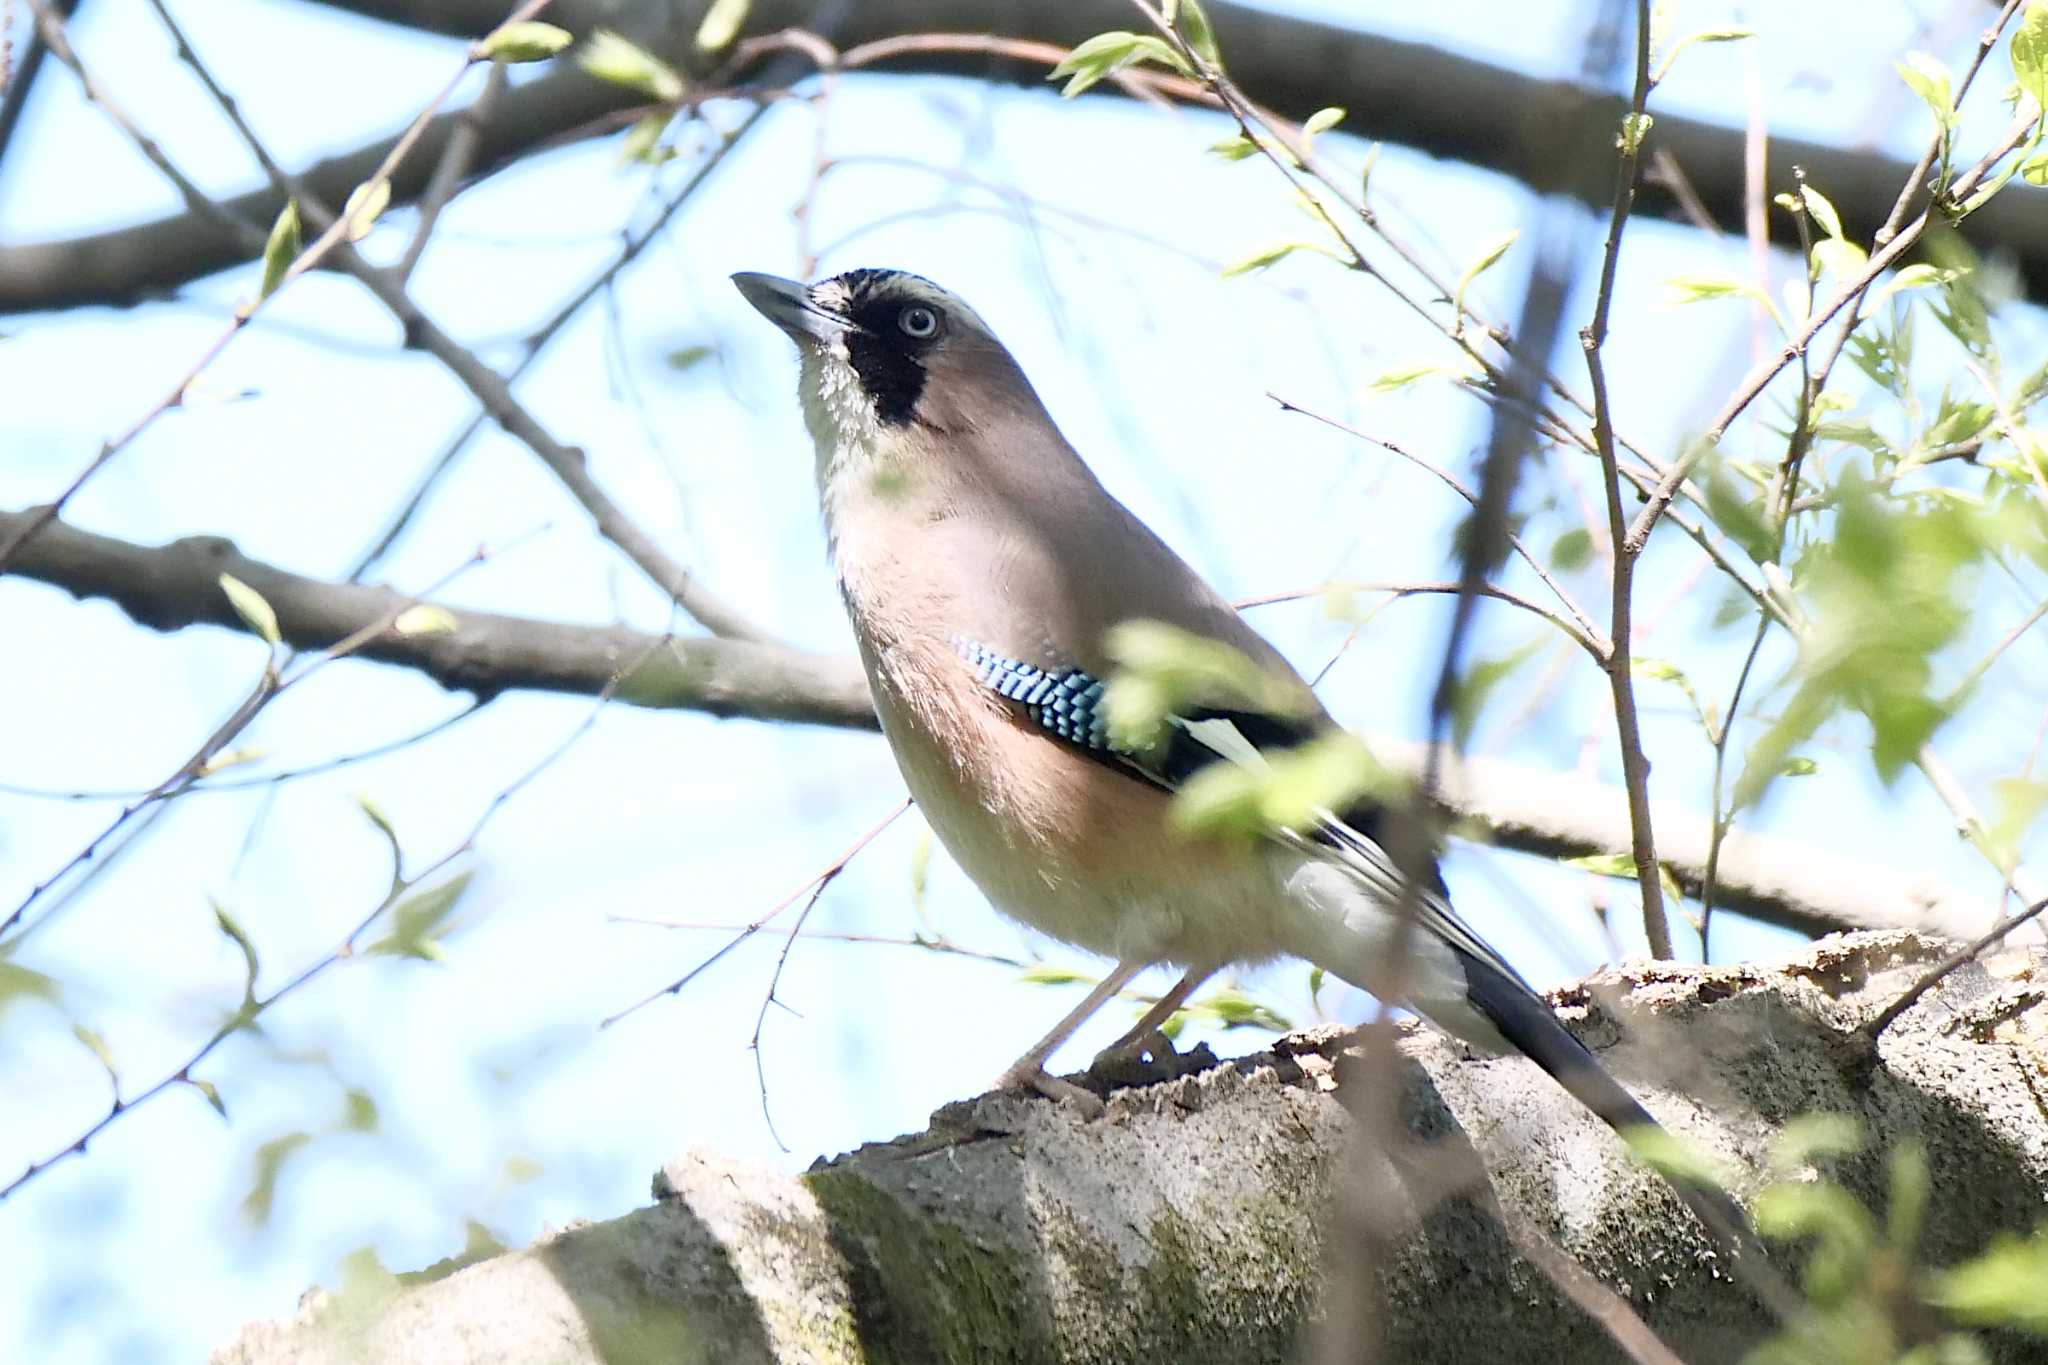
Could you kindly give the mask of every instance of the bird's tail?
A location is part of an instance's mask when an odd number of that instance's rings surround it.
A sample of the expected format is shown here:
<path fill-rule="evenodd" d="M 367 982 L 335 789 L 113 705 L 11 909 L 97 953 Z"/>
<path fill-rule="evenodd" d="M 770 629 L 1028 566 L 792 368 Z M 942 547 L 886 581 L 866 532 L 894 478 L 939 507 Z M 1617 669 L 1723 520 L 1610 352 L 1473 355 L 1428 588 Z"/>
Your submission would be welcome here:
<path fill-rule="evenodd" d="M 1429 988 L 1411 991 L 1409 1003 L 1451 1032 L 1484 1045 L 1495 1045 L 1489 1033 L 1536 1063 L 1577 1100 L 1637 1149 L 1642 1134 L 1665 1132 L 1634 1097 L 1617 1082 L 1511 966 L 1453 912 L 1440 880 L 1408 892 L 1406 880 L 1382 846 L 1347 822 L 1326 816 L 1315 851 L 1345 870 L 1378 906 L 1378 919 L 1405 903 L 1414 907 L 1413 931 L 1431 940 L 1415 956 L 1415 968 Z M 1755 1232 L 1739 1204 L 1719 1186 L 1662 1166 L 1666 1180 L 1719 1243 L 1736 1252 L 1756 1246 Z M 1383 928 L 1372 934 L 1374 952 L 1385 951 L 1387 931 Z"/>

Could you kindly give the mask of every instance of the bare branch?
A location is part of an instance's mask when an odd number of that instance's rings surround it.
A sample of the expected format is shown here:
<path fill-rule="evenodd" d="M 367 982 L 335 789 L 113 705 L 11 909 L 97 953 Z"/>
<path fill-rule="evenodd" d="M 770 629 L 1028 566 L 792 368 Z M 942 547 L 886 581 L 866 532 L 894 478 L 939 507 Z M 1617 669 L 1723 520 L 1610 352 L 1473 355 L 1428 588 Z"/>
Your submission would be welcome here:
<path fill-rule="evenodd" d="M 143 626 L 166 631 L 204 624 L 247 632 L 218 590 L 218 574 L 227 571 L 256 589 L 274 608 L 287 644 L 324 649 L 410 600 L 387 588 L 325 582 L 250 559 L 224 539 L 200 536 L 150 548 L 82 531 L 55 520 L 29 540 L 12 571 L 81 597 L 109 599 Z M 1851 851 L 1834 854 L 1811 844 L 1738 830 L 1727 835 L 1717 871 L 1717 898 L 1724 908 L 1813 934 L 1856 928 L 1905 927 L 1955 936 L 1980 932 L 1992 909 L 1920 874 Z M 763 720 L 873 729 L 876 725 L 864 677 L 854 660 L 771 645 L 713 639 L 670 639 L 621 680 L 616 697 L 626 704 Z M 519 689 L 597 696 L 623 661 L 634 659 L 660 638 L 620 626 L 575 625 L 450 608 L 457 628 L 441 634 L 373 638 L 354 656 L 411 668 L 449 688 L 488 697 Z M 1449 816 L 1506 848 L 1552 858 L 1612 853 L 1629 847 L 1626 798 L 1610 785 L 1493 760 L 1467 758 L 1445 764 L 1441 797 Z M 1661 859 L 1690 893 L 1700 885 L 1711 838 L 1710 822 L 1685 809 L 1657 806 Z M 1382 736 L 1367 737 L 1375 756 L 1398 772 L 1420 773 L 1424 746 Z M 0 535 L 30 514 L 0 512 Z"/>

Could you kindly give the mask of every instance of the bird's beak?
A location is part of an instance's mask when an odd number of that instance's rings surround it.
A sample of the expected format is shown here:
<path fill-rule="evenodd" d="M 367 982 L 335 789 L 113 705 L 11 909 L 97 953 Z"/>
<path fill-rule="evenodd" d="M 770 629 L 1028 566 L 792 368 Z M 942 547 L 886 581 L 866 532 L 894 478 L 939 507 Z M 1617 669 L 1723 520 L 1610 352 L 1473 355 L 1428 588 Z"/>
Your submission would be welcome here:
<path fill-rule="evenodd" d="M 852 327 L 851 319 L 817 304 L 808 289 L 798 282 L 762 273 L 743 272 L 732 275 L 733 282 L 749 303 L 801 346 L 825 345 L 836 340 Z"/>

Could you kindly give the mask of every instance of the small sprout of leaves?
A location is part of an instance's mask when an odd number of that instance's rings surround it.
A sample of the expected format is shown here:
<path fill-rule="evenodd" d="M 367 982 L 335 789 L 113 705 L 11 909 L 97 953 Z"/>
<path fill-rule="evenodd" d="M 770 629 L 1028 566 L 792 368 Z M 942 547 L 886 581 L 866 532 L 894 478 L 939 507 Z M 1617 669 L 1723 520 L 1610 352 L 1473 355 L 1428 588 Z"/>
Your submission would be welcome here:
<path fill-rule="evenodd" d="M 1201 60 L 1217 70 L 1222 68 L 1220 49 L 1208 16 L 1200 0 L 1180 0 L 1177 16 L 1170 20 L 1189 47 Z"/>
<path fill-rule="evenodd" d="M 375 1133 L 379 1126 L 379 1111 L 374 1099 L 366 1090 L 351 1087 L 344 1096 L 344 1111 L 339 1125 L 350 1132 Z"/>
<path fill-rule="evenodd" d="M 2010 48 L 2010 57 L 2016 83 L 2033 98 L 2040 109 L 2048 112 L 2048 4 L 2041 0 L 2030 0 L 2013 35 Z"/>
<path fill-rule="evenodd" d="M 1780 1179 L 1801 1177 L 1817 1158 L 1849 1156 L 1861 1150 L 1864 1137 L 1855 1119 L 1840 1114 L 1812 1113 L 1797 1116 L 1787 1122 L 1772 1143 L 1768 1155 L 1768 1166 Z"/>
<path fill-rule="evenodd" d="M 1624 1140 L 1636 1158 L 1662 1174 L 1711 1188 L 1725 1189 L 1729 1182 L 1727 1173 L 1719 1159 L 1705 1149 L 1652 1125 L 1643 1125 L 1623 1134 Z"/>
<path fill-rule="evenodd" d="M 2041 153 L 2025 159 L 2018 168 L 2018 174 L 2026 183 L 2039 187 L 2048 185 L 2048 153 Z"/>
<path fill-rule="evenodd" d="M 1233 162 L 1243 160 L 1258 154 L 1261 149 L 1259 143 L 1251 138 L 1240 134 L 1222 140 L 1211 145 L 1208 151 L 1224 160 Z"/>
<path fill-rule="evenodd" d="M 1285 1017 L 1233 986 L 1225 986 L 1212 991 L 1205 996 L 1189 1002 L 1183 1013 L 1208 1021 L 1225 1030 L 1248 1027 L 1265 1029 L 1275 1032 L 1286 1032 L 1293 1026 Z"/>
<path fill-rule="evenodd" d="M 349 243 L 359 242 L 367 236 L 377 220 L 387 209 L 391 200 L 392 188 L 388 178 L 380 177 L 375 180 L 358 186 L 348 197 L 343 208 L 344 234 Z"/>
<path fill-rule="evenodd" d="M 1939 286 L 1959 277 L 1959 271 L 1942 269 L 1924 262 L 1909 265 L 1899 270 L 1873 296 L 1873 306 L 1901 292 Z"/>
<path fill-rule="evenodd" d="M 218 580 L 233 609 L 246 626 L 274 648 L 281 644 L 281 635 L 275 612 L 261 594 L 245 583 L 231 575 L 222 573 Z"/>
<path fill-rule="evenodd" d="M 395 849 L 399 841 L 395 828 L 389 818 L 370 796 L 358 792 L 354 798 L 362 812 Z"/>
<path fill-rule="evenodd" d="M 1732 42 L 1756 37 L 1755 30 L 1742 27 L 1726 27 L 1698 31 L 1688 35 L 1670 48 L 1657 68 L 1650 82 L 1653 86 L 1662 82 L 1673 66 L 1679 55 L 1692 45 L 1699 44 Z"/>
<path fill-rule="evenodd" d="M 1786 759 L 1780 769 L 1780 776 L 1795 777 L 1813 775 L 1818 772 L 1818 763 L 1810 757 L 1802 755 L 1795 755 Z"/>
<path fill-rule="evenodd" d="M 573 35 L 567 30 L 553 24 L 537 21 L 518 21 L 503 24 L 484 39 L 478 49 L 478 58 L 509 63 L 524 63 L 545 60 L 558 54 L 574 43 Z"/>
<path fill-rule="evenodd" d="M 1359 192 L 1361 205 L 1366 204 L 1372 174 L 1375 168 L 1381 152 L 1381 144 L 1375 142 L 1368 151 L 1360 172 Z"/>
<path fill-rule="evenodd" d="M 300 217 L 296 200 L 289 199 L 275 221 L 266 243 L 263 259 L 263 275 L 258 298 L 266 298 L 282 284 L 293 262 L 299 256 L 302 246 Z"/>
<path fill-rule="evenodd" d="M 1161 38 L 1124 31 L 1113 31 L 1096 35 L 1073 49 L 1068 56 L 1048 73 L 1048 79 L 1068 78 L 1061 97 L 1072 99 L 1103 79 L 1127 67 L 1150 61 L 1191 77 L 1193 73 L 1179 53 Z"/>
<path fill-rule="evenodd" d="M 1807 211 L 1829 237 L 1840 238 L 1844 235 L 1839 216 L 1832 204 L 1823 194 L 1809 185 L 1800 185 L 1800 196 Z"/>
<path fill-rule="evenodd" d="M 119 1077 L 112 1054 L 102 1036 L 94 1030 L 82 1024 L 73 1024 L 74 1037 L 92 1053 L 104 1069 L 118 1094 L 119 1086 Z"/>
<path fill-rule="evenodd" d="M 582 50 L 579 60 L 584 69 L 597 78 L 636 92 L 663 104 L 675 104 L 682 98 L 686 88 L 683 78 L 673 67 L 612 30 L 600 29 L 593 32 Z"/>
<path fill-rule="evenodd" d="M 717 348 L 713 345 L 698 343 L 677 348 L 664 355 L 664 362 L 674 371 L 685 372 L 717 354 Z"/>
<path fill-rule="evenodd" d="M 241 1213 L 251 1223 L 261 1225 L 268 1222 L 274 1206 L 278 1183 L 284 1167 L 293 1155 L 313 1141 L 310 1133 L 299 1131 L 286 1134 L 263 1143 L 257 1150 L 254 1157 L 255 1171 L 250 1190 L 241 1203 Z"/>
<path fill-rule="evenodd" d="M 1381 374 L 1366 386 L 1365 392 L 1392 392 L 1409 386 L 1422 379 L 1443 371 L 1445 366 L 1435 363 L 1426 362 L 1397 367 Z"/>
<path fill-rule="evenodd" d="M 391 911 L 391 930 L 364 950 L 373 955 L 410 957 L 425 961 L 441 961 L 445 955 L 438 942 L 444 932 L 444 922 L 454 909 L 470 882 L 472 874 L 466 871 L 445 882 L 407 897 Z"/>
<path fill-rule="evenodd" d="M 1031 965 L 1019 973 L 1018 979 L 1024 983 L 1040 985 L 1061 985 L 1082 983 L 1093 984 L 1094 978 L 1076 969 L 1052 963 L 1040 962 Z"/>
<path fill-rule="evenodd" d="M 1576 527 L 1561 533 L 1551 547 L 1550 558 L 1554 567 L 1563 572 L 1574 572 L 1584 567 L 1590 562 L 1593 546 L 1591 533 L 1585 527 Z"/>
<path fill-rule="evenodd" d="M 1310 251 L 1326 255 L 1330 254 L 1317 244 L 1301 241 L 1289 241 L 1258 250 L 1228 265 L 1221 271 L 1220 278 L 1227 279 L 1266 269 L 1298 251 Z"/>
<path fill-rule="evenodd" d="M 1118 667 L 1108 684 L 1104 701 L 1112 742 L 1134 751 L 1146 750 L 1160 739 L 1172 717 L 1198 707 L 1262 711 L 1278 715 L 1313 715 L 1314 699 L 1297 680 L 1266 670 L 1233 647 L 1157 621 L 1128 621 L 1111 630 L 1106 650 Z"/>
<path fill-rule="evenodd" d="M 2048 1295 L 2041 1291 L 2048 1279 L 2048 1228 L 2039 1228 L 2025 1239 L 2008 1232 L 1999 1232 L 1980 1256 L 1938 1273 L 1928 1299 L 1961 1320 L 1988 1325 L 2006 1325 L 2048 1335 Z"/>
<path fill-rule="evenodd" d="M 1928 106 L 1934 114 L 1938 128 L 1946 132 L 1954 127 L 1956 116 L 1953 104 L 1953 79 L 1946 65 L 1931 55 L 1913 51 L 1902 61 L 1895 63 L 1895 68 L 1904 81 Z"/>
<path fill-rule="evenodd" d="M 721 52 L 731 44 L 744 24 L 751 7 L 751 0 L 713 0 L 700 24 L 695 39 L 695 46 L 700 54 L 713 55 Z"/>
<path fill-rule="evenodd" d="M 210 1107 L 224 1120 L 229 1117 L 223 1101 L 217 1088 L 212 1082 L 186 1075 L 181 1078 L 184 1083 L 200 1093 Z"/>
<path fill-rule="evenodd" d="M 267 756 L 267 751 L 257 747 L 238 747 L 215 754 L 201 766 L 198 776 L 206 777 L 231 768 L 259 761 Z"/>
<path fill-rule="evenodd" d="M 1581 869 L 1595 875 L 1633 880 L 1636 875 L 1636 863 L 1629 854 L 1616 854 L 1583 855 L 1562 860 L 1564 865 Z"/>
<path fill-rule="evenodd" d="M 255 999 L 255 986 L 259 971 L 259 960 L 256 948 L 246 931 L 219 901 L 211 902 L 217 926 L 223 934 L 234 943 L 242 955 L 245 967 L 244 1005 Z"/>
<path fill-rule="evenodd" d="M 1511 230 L 1486 249 L 1462 275 L 1455 289 L 1452 304 L 1454 336 L 1461 331 L 1465 314 L 1464 301 L 1468 288 L 1479 276 L 1498 262 L 1518 239 L 1520 230 Z"/>
<path fill-rule="evenodd" d="M 1646 112 L 1631 111 L 1623 117 L 1616 138 L 1616 145 L 1625 154 L 1631 156 L 1638 154 L 1645 138 L 1654 124 L 1654 117 Z"/>
<path fill-rule="evenodd" d="M 671 115 L 666 109 L 643 115 L 630 127 L 620 144 L 620 159 L 622 164 L 662 165 L 676 156 L 675 148 L 662 144 L 661 139 L 671 121 Z"/>
<path fill-rule="evenodd" d="M 460 624 L 454 614 L 445 607 L 428 603 L 421 603 L 407 608 L 394 620 L 392 628 L 397 635 L 408 637 L 454 633 Z"/>
<path fill-rule="evenodd" d="M 1301 130 L 1301 142 L 1305 153 L 1311 149 L 1316 136 L 1341 122 L 1346 115 L 1346 111 L 1340 107 L 1331 106 L 1321 109 L 1307 119 L 1303 124 Z"/>

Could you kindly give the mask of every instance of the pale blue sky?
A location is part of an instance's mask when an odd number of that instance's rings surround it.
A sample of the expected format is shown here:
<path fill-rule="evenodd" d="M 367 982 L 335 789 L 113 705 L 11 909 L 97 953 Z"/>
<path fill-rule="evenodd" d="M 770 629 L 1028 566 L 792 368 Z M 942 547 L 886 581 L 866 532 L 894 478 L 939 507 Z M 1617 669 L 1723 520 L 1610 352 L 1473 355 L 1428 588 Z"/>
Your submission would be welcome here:
<path fill-rule="evenodd" d="M 608 922 L 615 913 L 736 922 L 755 916 L 889 809 L 901 789 L 877 738 L 616 708 L 488 827 L 446 963 L 356 962 L 338 968 L 202 1067 L 231 1109 L 225 1127 L 193 1092 L 166 1095 L 0 1208 L 0 1359 L 191 1359 L 253 1317 L 279 1315 L 362 1246 L 403 1270 L 452 1254 L 472 1216 L 509 1241 L 644 1202 L 653 1169 L 693 1144 L 785 1167 L 922 1126 L 931 1108 L 979 1089 L 1071 1003 L 1073 989 L 1023 985 L 1006 969 L 889 947 L 809 943 L 792 953 L 764 1037 L 772 1142 L 747 1045 L 780 942 L 758 939 L 691 987 L 603 1035 L 594 1022 L 677 975 L 717 938 Z M 1223 282 L 1213 267 L 1304 228 L 1263 168 L 1205 157 L 1217 119 L 967 82 L 852 78 L 834 99 L 828 144 L 837 156 L 900 155 L 1016 187 L 1031 211 L 925 171 L 860 164 L 834 173 L 817 203 L 820 242 L 890 217 L 823 263 L 911 267 L 966 296 L 1008 342 L 1105 482 L 1233 596 L 1349 578 L 1439 578 L 1457 505 L 1424 474 L 1273 407 L 1270 388 L 1469 471 L 1485 415 L 1440 383 L 1373 397 L 1368 379 L 1443 350 L 1365 283 L 1310 260 Z M 456 844 L 493 795 L 583 720 L 588 701 L 513 694 L 420 747 L 282 787 L 189 797 L 20 953 L 66 986 L 61 1009 L 24 1003 L 0 1015 L 0 1173 L 60 1146 L 105 1107 L 106 1079 L 70 1031 L 80 1021 L 104 1034 L 131 1090 L 174 1068 L 240 993 L 240 955 L 213 927 L 209 896 L 232 906 L 261 948 L 266 990 L 320 954 L 381 892 L 384 856 L 353 795 L 373 796 L 421 864 Z M 779 108 L 602 305 L 572 323 L 520 393 L 664 545 L 779 635 L 821 649 L 847 645 L 818 530 L 788 348 L 724 283 L 731 270 L 798 268 L 789 209 L 806 190 L 812 115 Z M 85 489 L 66 515 L 78 525 L 148 544 L 202 532 L 309 575 L 343 569 L 470 410 L 463 393 L 350 282 L 312 276 L 278 297 L 201 386 Z M 60 790 L 145 787 L 169 773 L 254 680 L 262 646 L 228 631 L 143 632 L 107 605 L 0 578 L 0 617 L 23 665 L 0 671 L 0 783 Z M 0 321 L 1 507 L 45 500 L 191 363 L 253 283 L 246 268 L 193 285 L 176 302 Z M 415 283 L 421 303 L 492 360 L 610 255 L 619 224 L 649 208 L 647 177 L 602 140 L 546 153 L 455 202 Z M 662 628 L 669 612 L 521 446 L 489 433 L 469 450 L 382 574 L 417 589 L 472 551 L 548 529 L 462 577 L 446 601 L 531 615 Z M 278 153 L 295 162 L 394 126 L 444 81 L 460 50 L 301 4 L 188 0 L 173 7 Z M 1747 363 L 1747 320 L 1738 307 L 1668 309 L 1663 278 L 1744 267 L 1741 248 L 1650 220 L 1631 228 L 1609 370 L 1625 430 L 1669 453 Z M 1920 12 L 1838 3 L 1771 18 L 1760 60 L 1779 131 L 1916 147 L 1921 124 L 1889 70 Z M 53 69 L 0 178 L 0 241 L 37 240 L 168 210 L 175 197 Z M 1877 789 L 1847 725 L 1761 814 L 1761 825 L 1995 889 L 1923 784 Z M 252 185 L 255 170 L 138 0 L 95 0 L 75 31 L 82 55 L 203 185 L 225 192 Z M 1464 850 L 1448 866 L 1460 905 L 1541 985 L 1607 959 L 1582 876 L 1524 858 Z M 282 769 L 370 747 L 459 711 L 464 701 L 404 672 L 347 662 L 284 699 L 246 737 Z M 1454 272 L 1533 208 L 1511 183 L 1388 147 L 1373 190 Z M 1324 689 L 1340 717 L 1371 729 L 1418 735 L 1445 619 L 1438 605 L 1400 603 L 1379 616 Z M 1322 11 L 1548 74 L 1576 69 L 1576 5 L 1324 5 Z M 1707 633 L 1719 589 L 1691 590 L 1692 557 L 1675 543 L 1652 553 L 1638 600 L 1667 614 L 1647 643 L 1724 696 L 1748 632 Z M 829 890 L 812 927 L 903 936 L 918 925 L 910 886 L 921 827 L 906 818 Z M 1601 713 L 1598 680 L 1575 658 L 1540 711 L 1500 704 L 1478 745 L 1529 764 L 1569 770 Z M 109 819 L 109 806 L 0 795 L 0 903 L 10 906 Z M 2007 774 L 2040 722 L 2038 689 L 2016 688 L 1943 743 L 1971 782 Z M 998 920 L 940 856 L 923 910 L 958 942 L 1093 967 Z M 375 1094 L 380 1133 L 323 1135 L 287 1166 L 269 1223 L 239 1214 L 258 1146 L 284 1133 L 333 1129 L 349 1087 Z M 1707 749 L 1673 695 L 1645 692 L 1659 797 L 1704 810 Z M 1738 47 L 1695 49 L 1659 96 L 1663 108 L 1725 118 L 1743 85 Z M 1346 632 L 1307 603 L 1256 617 L 1304 667 L 1320 667 Z M 1547 470 L 1526 491 L 1537 546 L 1579 523 L 1569 484 Z M 1251 980 L 1304 1021 L 1303 969 L 1287 964 Z M 2016 357 L 2041 354 L 2041 318 L 2009 309 L 2000 329 Z M 1514 307 L 1521 263 L 1513 254 L 1478 289 L 1497 315 Z M 1482 653 L 1534 638 L 1520 618 L 1487 615 Z M 366 246 L 387 259 L 404 245 L 412 216 L 394 212 Z M 1722 940 L 1727 954 L 1771 954 L 1784 936 L 1758 929 Z M 1065 1056 L 1075 1065 L 1128 1021 L 1110 1011 Z M 1992 585 L 1983 630 L 2015 620 L 2016 588 Z M 1060 208 L 1124 225 L 1179 252 L 1075 223 Z M 1679 28 L 1730 23 L 1734 9 L 1691 4 Z M 663 356 L 695 344 L 715 359 L 677 375 Z M 2042 666 L 2038 639 L 2016 651 L 2007 680 Z M 1355 169 L 1364 146 L 1334 133 L 1328 155 Z M 1632 892 L 1606 883 L 1626 939 Z"/>

